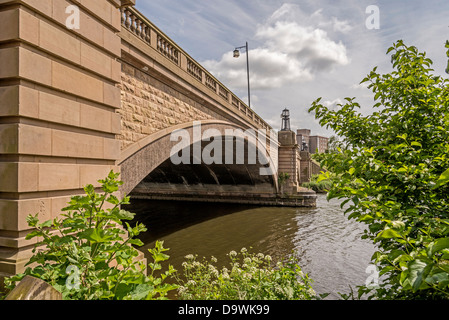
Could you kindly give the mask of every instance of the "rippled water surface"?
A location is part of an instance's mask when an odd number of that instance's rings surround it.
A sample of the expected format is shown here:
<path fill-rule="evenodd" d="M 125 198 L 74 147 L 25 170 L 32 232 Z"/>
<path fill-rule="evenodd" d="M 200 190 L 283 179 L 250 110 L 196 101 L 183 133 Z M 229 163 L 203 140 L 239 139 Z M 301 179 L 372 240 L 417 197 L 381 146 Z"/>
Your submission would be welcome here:
<path fill-rule="evenodd" d="M 191 253 L 206 257 L 214 256 L 227 264 L 226 254 L 233 250 L 239 251 L 242 247 L 251 248 L 255 252 L 262 252 L 278 258 L 288 255 L 295 251 L 299 257 L 301 267 L 314 281 L 313 287 L 317 293 L 330 293 L 328 299 L 339 299 L 338 292 L 350 293 L 350 285 L 356 291 L 355 286 L 362 285 L 370 274 L 365 272 L 375 248 L 371 243 L 360 238 L 365 226 L 355 221 L 348 220 L 339 206 L 340 200 L 327 201 L 325 195 L 318 195 L 317 208 L 248 207 L 239 205 L 133 200 L 131 207 L 126 208 L 137 213 L 136 220 L 144 223 L 150 229 L 141 239 L 147 244 L 141 249 L 145 252 L 154 245 L 155 240 L 164 240 L 164 246 L 169 248 L 170 263 L 180 270 L 185 255 Z"/>

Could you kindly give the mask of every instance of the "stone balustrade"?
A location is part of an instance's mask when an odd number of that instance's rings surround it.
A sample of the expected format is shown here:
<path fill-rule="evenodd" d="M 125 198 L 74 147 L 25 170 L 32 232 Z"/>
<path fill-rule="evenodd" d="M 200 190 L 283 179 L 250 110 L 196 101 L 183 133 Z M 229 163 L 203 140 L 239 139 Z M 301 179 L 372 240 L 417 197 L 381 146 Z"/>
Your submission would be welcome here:
<path fill-rule="evenodd" d="M 263 129 L 270 129 L 271 127 L 258 115 L 252 110 L 241 100 L 202 66 L 193 59 L 181 48 L 162 32 L 143 15 L 139 11 L 132 7 L 125 7 L 121 9 L 121 18 L 122 26 L 139 38 L 166 58 L 202 84 L 207 88 L 214 92 L 219 97 L 226 101 L 229 108 L 234 108 L 233 112 L 237 111 L 242 115 L 252 120 L 256 127 Z M 186 60 L 185 64 L 181 63 L 182 60 Z M 157 39 L 151 39 L 154 35 Z"/>

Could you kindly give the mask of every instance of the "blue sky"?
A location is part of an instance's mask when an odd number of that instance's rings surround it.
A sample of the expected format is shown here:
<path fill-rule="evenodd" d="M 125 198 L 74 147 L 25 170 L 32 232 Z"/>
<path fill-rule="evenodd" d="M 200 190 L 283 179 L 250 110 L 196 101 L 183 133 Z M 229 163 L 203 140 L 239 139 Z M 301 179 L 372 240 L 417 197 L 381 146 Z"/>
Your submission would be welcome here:
<path fill-rule="evenodd" d="M 373 103 L 372 93 L 358 83 L 377 65 L 380 72 L 390 72 L 390 58 L 384 53 L 395 42 L 401 38 L 408 45 L 417 46 L 420 51 L 425 51 L 434 62 L 435 73 L 443 75 L 447 62 L 444 46 L 445 41 L 449 39 L 449 2 L 445 0 L 340 0 L 310 0 L 292 1 L 268 0 L 137 0 L 136 8 L 243 100 L 247 102 L 246 61 L 244 53 L 238 60 L 232 57 L 233 48 L 249 43 L 252 108 L 276 129 L 280 129 L 281 122 L 280 115 L 284 108 L 290 108 L 292 129 L 309 128 L 316 134 L 329 136 L 333 133 L 319 126 L 318 122 L 307 111 L 312 101 L 318 98 L 330 105 L 342 102 L 345 97 L 356 97 L 364 112 L 371 112 Z M 367 29 L 366 22 L 373 12 L 365 12 L 369 5 L 375 5 L 379 10 L 379 29 Z"/>

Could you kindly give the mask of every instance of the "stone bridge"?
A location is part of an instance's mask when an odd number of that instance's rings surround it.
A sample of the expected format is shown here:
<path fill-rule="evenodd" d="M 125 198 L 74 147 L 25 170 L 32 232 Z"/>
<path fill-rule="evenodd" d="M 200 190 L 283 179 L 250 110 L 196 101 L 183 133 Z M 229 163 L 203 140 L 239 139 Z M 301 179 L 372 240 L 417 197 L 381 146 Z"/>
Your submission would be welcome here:
<path fill-rule="evenodd" d="M 97 180 L 105 177 L 111 169 L 120 172 L 124 184 L 121 193 L 144 198 L 255 203 L 261 205 L 314 206 L 315 194 L 300 191 L 300 157 L 295 138 L 283 132 L 278 143 L 272 129 L 266 122 L 160 30 L 134 8 L 134 0 L 0 0 L 0 274 L 13 274 L 22 271 L 31 254 L 34 243 L 24 238 L 29 231 L 26 221 L 27 214 L 39 213 L 42 220 L 57 217 L 72 195 L 82 194 L 86 183 L 99 187 Z M 259 145 L 260 138 L 246 136 L 241 140 L 223 135 L 230 130 L 234 132 L 266 131 L 268 143 Z M 172 137 L 174 132 L 187 134 L 192 138 L 177 154 L 172 151 L 180 142 Z M 215 157 L 221 149 L 222 158 L 210 163 L 198 160 L 197 154 L 208 154 Z M 170 158 L 185 152 L 190 160 L 176 166 Z M 290 178 L 285 183 L 278 184 L 277 172 L 289 172 Z M 255 146 L 260 150 L 256 163 L 246 162 Z M 221 144 L 211 154 L 205 137 Z M 259 174 L 266 167 L 277 168 L 270 174 Z M 242 141 L 244 153 L 239 155 L 238 142 Z M 231 153 L 231 161 L 225 157 Z"/>

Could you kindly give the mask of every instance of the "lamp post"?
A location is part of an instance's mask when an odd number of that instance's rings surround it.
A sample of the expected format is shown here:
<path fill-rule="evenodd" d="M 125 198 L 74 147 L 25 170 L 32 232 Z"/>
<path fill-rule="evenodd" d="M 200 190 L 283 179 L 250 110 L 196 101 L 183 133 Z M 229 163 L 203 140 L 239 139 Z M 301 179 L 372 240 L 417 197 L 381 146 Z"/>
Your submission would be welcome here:
<path fill-rule="evenodd" d="M 282 124 L 281 131 L 289 131 L 291 130 L 290 125 L 290 113 L 288 109 L 284 109 L 281 115 L 282 120 Z"/>
<path fill-rule="evenodd" d="M 241 49 L 245 48 L 246 52 L 247 64 L 247 72 L 248 90 L 248 104 L 249 108 L 251 108 L 250 95 L 250 83 L 249 68 L 249 64 L 248 43 L 247 41 L 245 46 L 238 47 L 237 46 L 233 52 L 233 56 L 234 58 L 238 58 L 240 57 L 240 53 L 239 49 Z"/>

